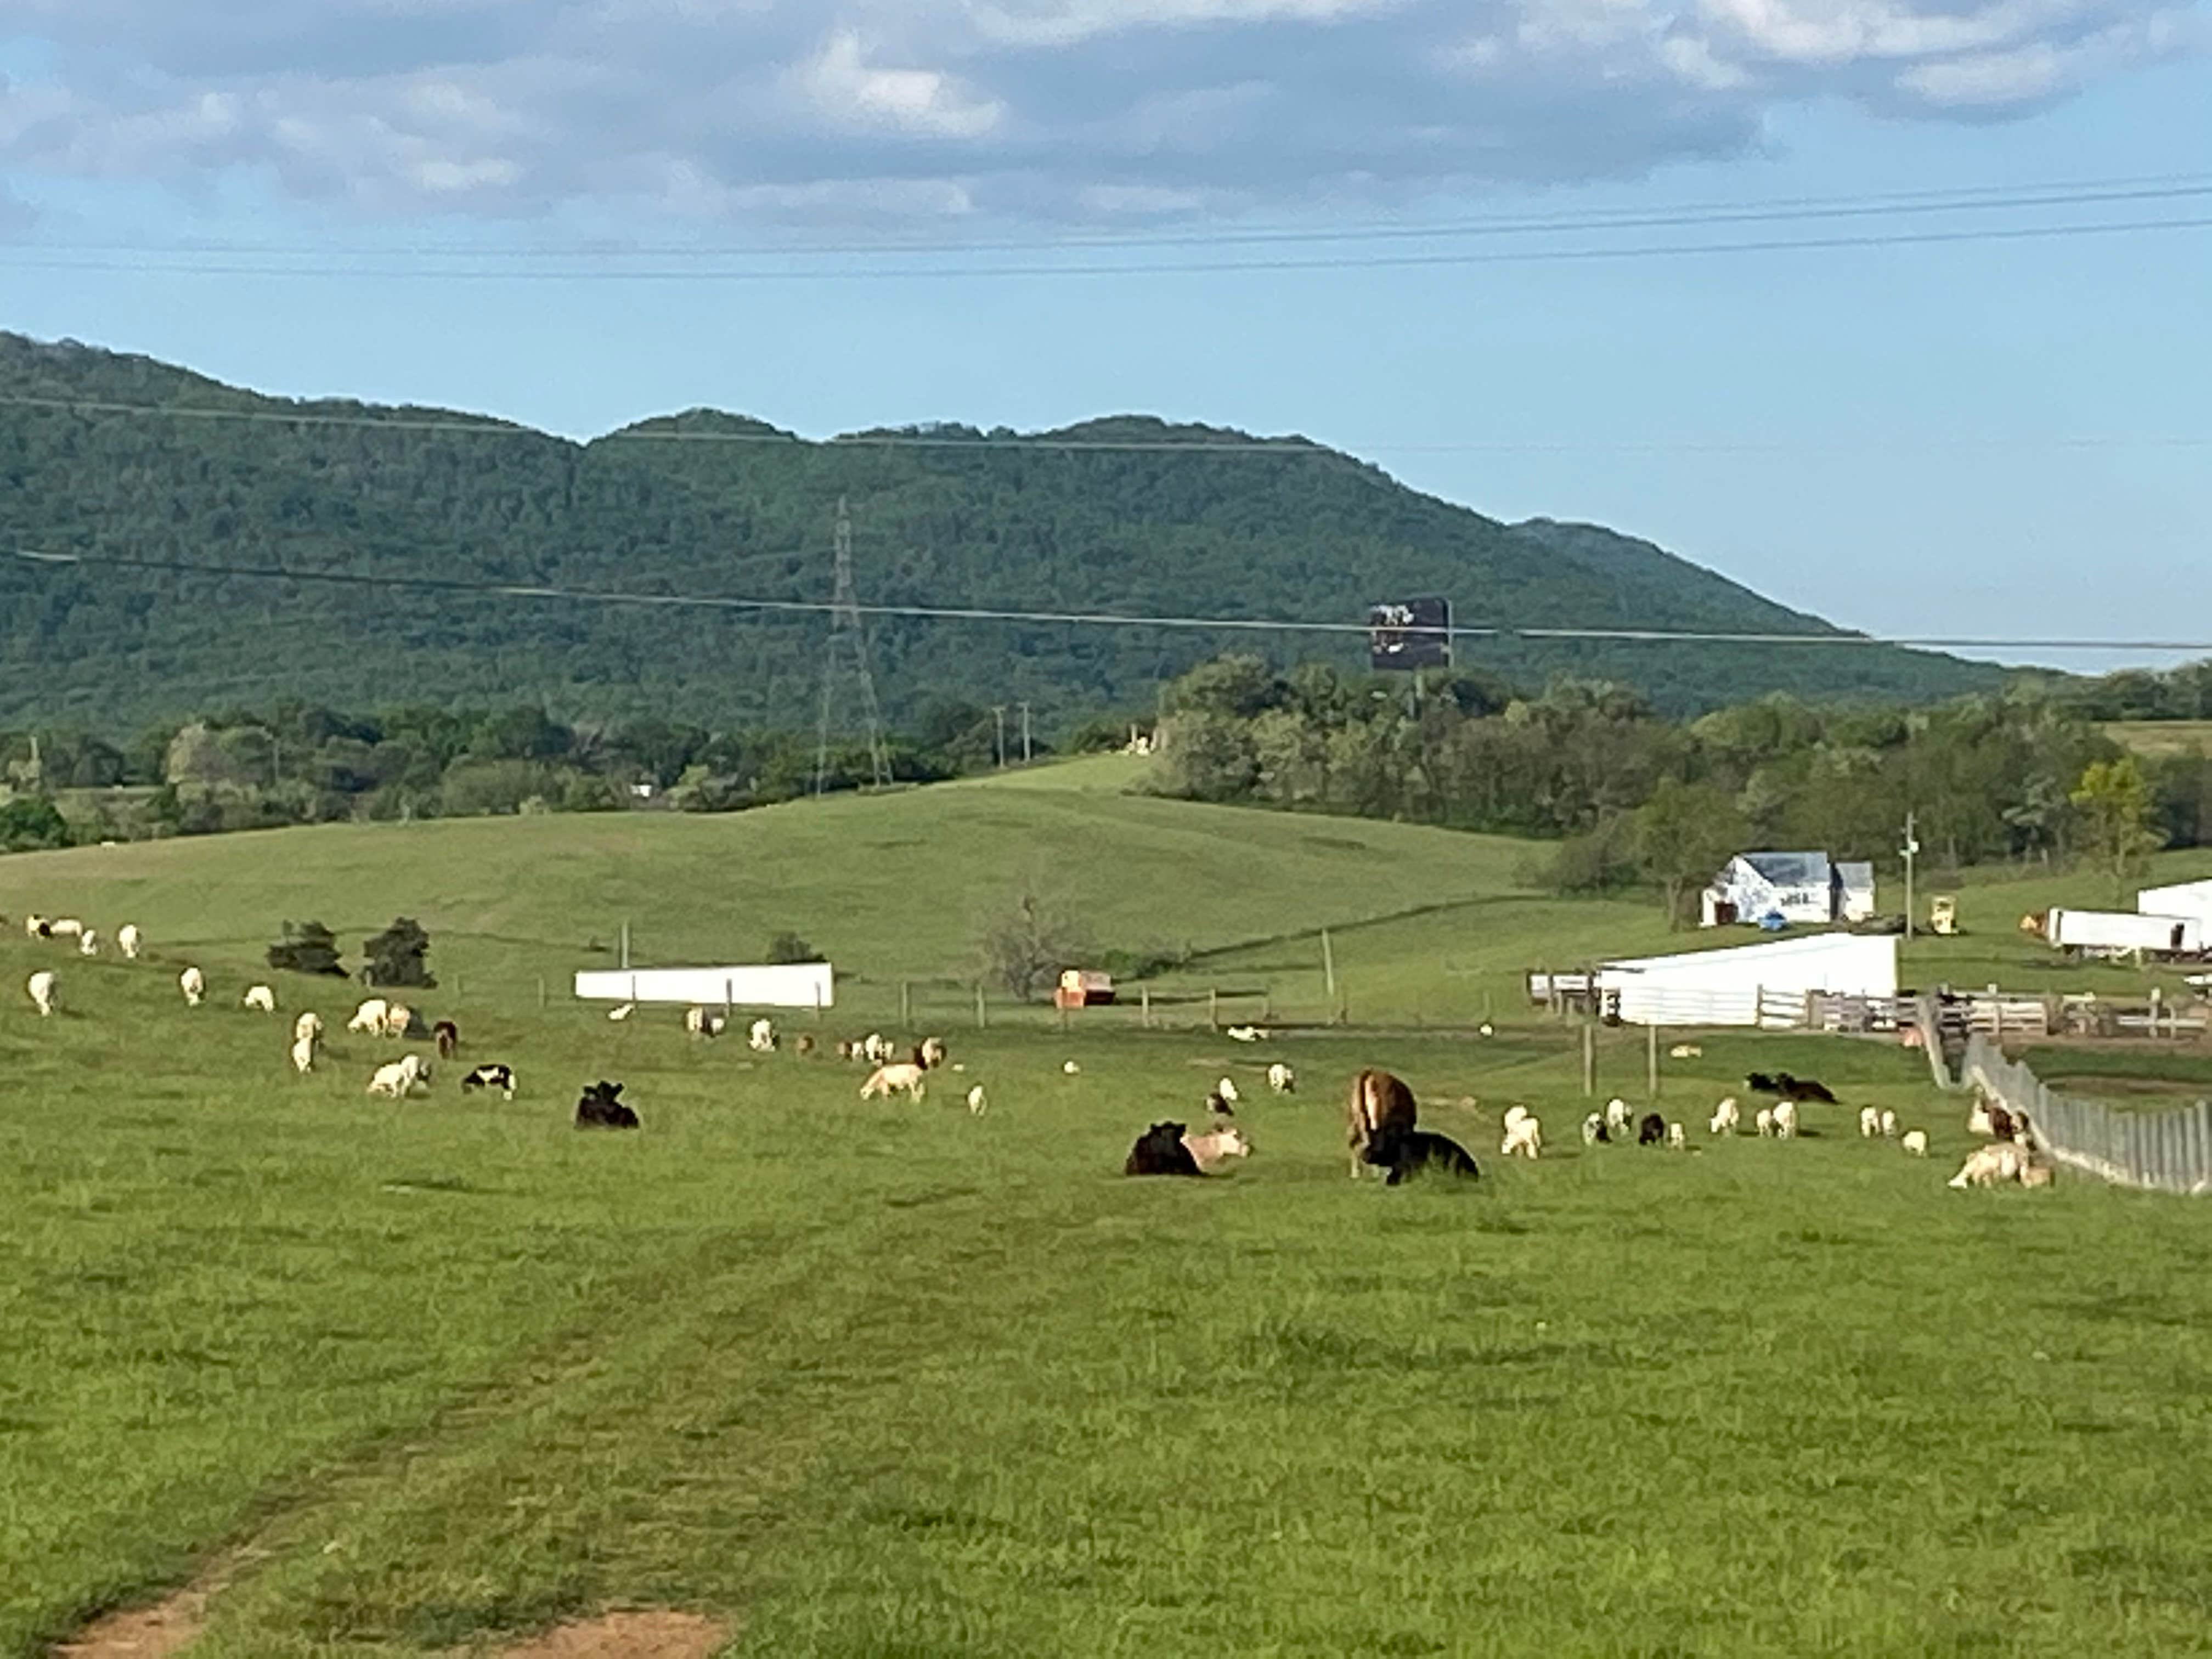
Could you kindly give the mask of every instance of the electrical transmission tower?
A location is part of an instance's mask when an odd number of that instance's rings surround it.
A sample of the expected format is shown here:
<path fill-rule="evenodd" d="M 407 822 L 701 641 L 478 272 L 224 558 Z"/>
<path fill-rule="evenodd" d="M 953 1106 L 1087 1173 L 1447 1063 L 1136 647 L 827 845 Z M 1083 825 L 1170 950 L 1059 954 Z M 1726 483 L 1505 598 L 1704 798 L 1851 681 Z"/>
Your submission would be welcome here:
<path fill-rule="evenodd" d="M 841 666 L 857 684 L 861 715 L 865 724 L 872 785 L 887 786 L 892 780 L 883 743 L 881 718 L 867 653 L 866 641 L 853 574 L 851 526 L 845 497 L 837 505 L 834 544 L 835 572 L 830 634 L 823 661 L 822 689 L 814 791 L 818 797 L 827 787 L 830 746 Z"/>

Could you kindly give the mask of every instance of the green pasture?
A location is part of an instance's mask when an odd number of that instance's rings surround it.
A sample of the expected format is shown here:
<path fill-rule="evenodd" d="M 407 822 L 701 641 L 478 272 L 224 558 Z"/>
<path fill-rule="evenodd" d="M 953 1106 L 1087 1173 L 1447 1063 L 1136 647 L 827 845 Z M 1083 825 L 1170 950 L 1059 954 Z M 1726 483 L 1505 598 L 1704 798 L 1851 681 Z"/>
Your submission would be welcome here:
<path fill-rule="evenodd" d="M 0 934 L 0 1655 L 34 1655 L 88 1618 L 226 1566 L 195 1657 L 464 1652 L 602 1607 L 685 1607 L 729 1620 L 735 1652 L 763 1654 L 2042 1654 L 2197 1652 L 2212 1622 L 2207 1210 L 2065 1178 L 2051 1191 L 1955 1194 L 1942 1184 L 1967 1148 L 1962 1104 L 1934 1094 L 1921 1056 L 1875 1042 L 1709 1033 L 1664 1071 L 1657 1109 L 1692 1124 L 1692 1154 L 1580 1145 L 1578 1119 L 1614 1091 L 1646 1108 L 1641 1034 L 1603 1032 L 1596 1098 L 1581 1094 L 1577 1033 L 1516 1005 L 1521 968 L 1673 943 L 1651 906 L 1546 902 L 1521 887 L 1522 847 L 1407 827 L 1241 812 L 1126 797 L 1110 762 L 977 784 L 702 820 L 642 815 L 323 829 L 0 860 L 0 908 L 142 925 L 155 958 L 135 965 Z M 1204 1030 L 994 1010 L 986 1031 L 955 1024 L 973 909 L 1038 869 L 1065 879 L 1110 946 L 1165 938 L 1193 951 L 1173 985 L 1259 986 L 1293 1007 L 1326 926 L 1353 1014 L 1401 1028 L 1236 1042 Z M 939 988 L 915 1023 L 950 1036 L 956 1062 L 919 1104 L 860 1102 L 854 1067 L 686 1038 L 669 1008 L 613 1023 L 560 992 L 629 919 L 641 962 L 725 957 L 790 927 L 840 960 L 842 1000 L 823 1036 L 890 1027 L 901 978 Z M 425 921 L 445 986 L 410 999 L 522 1075 L 518 1099 L 462 1096 L 447 1066 L 427 1098 L 394 1105 L 362 1092 L 392 1044 L 342 1034 L 356 987 L 279 976 L 276 1018 L 236 1006 L 278 921 L 319 915 L 353 940 L 399 912 Z M 1348 1181 L 1339 1103 L 1352 1070 L 1395 1068 L 1486 1168 L 1472 1190 Z M 1129 1140 L 1234 1076 L 1256 1156 L 1205 1183 L 1122 1179 Z M 1709 1139 L 1703 1119 L 1750 1068 L 1817 1074 L 1843 1096 L 1793 1144 Z M 580 1084 L 621 1079 L 646 1127 L 594 1136 L 568 1126 Z M 284 1060 L 291 1015 L 312 1005 L 333 1027 L 324 1069 L 299 1079 Z M 1543 1117 L 1545 1158 L 1503 1166 L 1497 1125 L 1515 1101 Z M 1925 1162 L 1855 1133 L 1863 1103 L 1929 1132 Z M 1965 888 L 1971 945 L 2030 884 Z M 58 972 L 61 1013 L 38 1020 L 21 988 L 36 967 Z M 173 981 L 185 959 L 208 971 L 210 1005 L 187 1012 Z M 1421 1030 L 1495 1010 L 1495 1038 Z M 1297 1096 L 1266 1094 L 1273 1059 L 1297 1068 Z"/>

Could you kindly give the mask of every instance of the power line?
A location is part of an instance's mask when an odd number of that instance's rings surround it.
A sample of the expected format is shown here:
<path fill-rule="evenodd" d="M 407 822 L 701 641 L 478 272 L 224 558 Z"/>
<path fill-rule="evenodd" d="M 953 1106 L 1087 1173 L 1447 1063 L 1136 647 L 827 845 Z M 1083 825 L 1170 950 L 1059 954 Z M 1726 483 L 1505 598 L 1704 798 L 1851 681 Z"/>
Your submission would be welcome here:
<path fill-rule="evenodd" d="M 668 593 L 478 581 L 458 579 L 156 559 L 125 555 L 68 553 L 17 547 L 4 550 L 7 556 L 33 565 L 137 569 L 177 574 L 432 592 L 488 598 L 648 608 L 709 610 L 759 614 L 827 615 L 848 609 L 856 615 L 913 620 L 1257 633 L 1364 635 L 1370 631 L 1365 623 L 939 605 L 859 604 L 755 597 Z M 2212 640 L 1887 635 L 1455 623 L 1448 631 L 1454 639 L 1632 643 L 1901 647 L 1912 649 L 2197 653 L 2212 654 Z"/>
<path fill-rule="evenodd" d="M 1062 249 L 1121 249 L 1414 240 L 1462 237 L 1564 234 L 1937 213 L 2017 211 L 2027 209 L 2182 199 L 2212 195 L 2212 175 L 2196 173 L 2054 184 L 1955 187 L 1941 190 L 1731 203 L 1687 204 L 1667 209 L 1616 208 L 1422 222 L 1372 222 L 1337 226 L 1287 226 L 1121 232 L 1079 232 L 1057 237 L 896 240 L 798 241 L 755 247 L 686 244 L 483 246 L 447 243 L 359 249 L 362 256 L 381 258 L 473 258 L 500 261 L 672 258 L 731 258 L 1048 252 Z M 311 258 L 329 253 L 328 246 L 230 241 L 204 246 L 47 241 L 33 245 L 32 253 L 126 253 L 166 259 L 200 260 L 231 257 Z"/>
<path fill-rule="evenodd" d="M 900 431 L 839 434 L 818 440 L 774 430 L 686 429 L 656 428 L 616 430 L 586 442 L 722 445 L 832 449 L 1133 453 L 1199 453 L 1249 456 L 1323 457 L 1367 465 L 1353 451 L 1303 438 L 1082 439 L 1030 434 L 1002 435 Z M 1764 440 L 1386 441 L 1357 447 L 1395 454 L 1776 454 L 1945 449 L 2194 447 L 2212 445 L 2212 434 L 2094 434 L 1884 437 L 1795 443 Z M 532 439 L 566 445 L 584 445 L 526 425 L 481 416 L 353 414 L 305 409 L 247 409 L 188 404 L 143 404 L 113 400 L 0 393 L 0 406 L 73 414 L 282 426 Z"/>
<path fill-rule="evenodd" d="M 171 275 L 402 280 L 548 282 L 761 282 L 1124 276 L 1147 275 L 1273 274 L 1334 270 L 1459 267 L 1793 252 L 1823 252 L 2212 228 L 2212 216 L 2102 222 L 1707 242 L 1634 244 L 1611 247 L 1498 250 L 1304 258 L 1078 264 L 944 264 L 903 268 L 822 265 L 763 269 L 664 268 L 543 270 L 471 267 L 430 270 L 400 265 L 210 263 L 197 258 L 182 263 L 142 254 L 125 259 L 53 258 L 20 253 L 10 258 L 10 268 L 93 272 L 165 272 Z"/>

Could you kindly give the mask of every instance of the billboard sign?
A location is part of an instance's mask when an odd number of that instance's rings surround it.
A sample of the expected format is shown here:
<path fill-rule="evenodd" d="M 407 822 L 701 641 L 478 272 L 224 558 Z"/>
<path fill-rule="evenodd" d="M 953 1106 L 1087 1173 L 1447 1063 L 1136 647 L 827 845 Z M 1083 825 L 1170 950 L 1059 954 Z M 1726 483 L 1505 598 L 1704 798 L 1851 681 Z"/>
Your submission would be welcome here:
<path fill-rule="evenodd" d="M 1371 669 L 1379 672 L 1450 666 L 1452 661 L 1449 600 L 1438 596 L 1373 605 L 1368 613 Z"/>

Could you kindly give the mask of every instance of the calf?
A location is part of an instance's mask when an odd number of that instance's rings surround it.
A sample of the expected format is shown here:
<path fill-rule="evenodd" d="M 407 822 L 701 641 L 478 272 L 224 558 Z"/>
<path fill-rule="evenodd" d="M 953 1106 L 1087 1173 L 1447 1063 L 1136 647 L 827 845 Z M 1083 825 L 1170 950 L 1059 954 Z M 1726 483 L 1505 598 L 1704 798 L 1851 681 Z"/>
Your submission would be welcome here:
<path fill-rule="evenodd" d="M 918 1058 L 927 1069 L 939 1069 L 947 1063 L 948 1053 L 946 1045 L 941 1037 L 932 1036 L 925 1039 L 919 1047 Z"/>
<path fill-rule="evenodd" d="M 1797 1102 L 1815 1102 L 1830 1104 L 1838 1103 L 1837 1098 L 1826 1086 L 1815 1079 L 1800 1079 L 1784 1071 L 1776 1075 L 1776 1082 L 1780 1085 L 1778 1091 L 1786 1099 Z"/>
<path fill-rule="evenodd" d="M 1267 1074 L 1267 1084 L 1272 1091 L 1280 1094 L 1295 1093 L 1296 1079 L 1292 1067 L 1279 1062 L 1269 1066 Z"/>
<path fill-rule="evenodd" d="M 1462 1146 L 1444 1135 L 1389 1124 L 1364 1146 L 1360 1154 L 1366 1163 L 1387 1170 L 1386 1185 L 1398 1185 L 1413 1175 L 1432 1171 L 1468 1178 L 1477 1178 L 1480 1173 L 1474 1158 Z"/>
<path fill-rule="evenodd" d="M 1540 1121 L 1523 1108 L 1516 1107 L 1508 1114 L 1501 1142 L 1500 1152 L 1502 1157 L 1523 1156 L 1534 1161 L 1540 1157 L 1541 1146 Z"/>
<path fill-rule="evenodd" d="M 1124 1164 L 1125 1176 L 1177 1176 L 1198 1177 L 1203 1173 L 1184 1140 L 1185 1125 L 1171 1121 L 1154 1123 L 1136 1139 Z"/>
<path fill-rule="evenodd" d="M 1959 1171 L 1947 1185 L 1956 1189 L 2023 1181 L 2028 1161 L 2020 1149 L 2005 1140 L 1979 1148 L 1969 1155 Z"/>
<path fill-rule="evenodd" d="M 1638 1144 L 1641 1146 L 1660 1146 L 1665 1141 L 1667 1134 L 1667 1122 L 1658 1113 L 1648 1113 L 1639 1120 L 1638 1126 Z"/>
<path fill-rule="evenodd" d="M 515 1073 L 504 1063 L 488 1063 L 475 1066 L 462 1079 L 460 1086 L 465 1091 L 494 1088 L 500 1089 L 505 1098 L 511 1100 L 514 1095 L 516 1085 Z"/>
<path fill-rule="evenodd" d="M 1745 1081 L 1747 1091 L 1762 1094 L 1778 1094 L 1784 1091 L 1780 1084 L 1774 1077 L 1763 1073 L 1754 1072 L 1747 1074 Z"/>
<path fill-rule="evenodd" d="M 1418 1109 L 1413 1095 L 1406 1083 L 1387 1072 L 1372 1068 L 1360 1070 L 1354 1080 L 1347 1109 L 1348 1143 L 1352 1155 L 1351 1176 L 1357 1181 L 1363 1164 L 1377 1164 L 1366 1156 L 1376 1137 L 1385 1131 L 1412 1132 L 1417 1127 Z"/>
<path fill-rule="evenodd" d="M 1756 1114 L 1755 1120 L 1756 1133 L 1761 1138 L 1770 1137 L 1775 1133 L 1776 1118 L 1774 1110 L 1770 1108 L 1760 1108 Z"/>
<path fill-rule="evenodd" d="M 1610 1136 L 1625 1141 L 1633 1124 L 1633 1116 L 1632 1109 L 1625 1100 L 1616 1097 L 1608 1101 L 1605 1109 L 1605 1122 Z"/>
<path fill-rule="evenodd" d="M 1584 1146 L 1608 1143 L 1610 1138 L 1601 1114 L 1593 1111 L 1586 1116 L 1582 1124 L 1582 1137 Z"/>
<path fill-rule="evenodd" d="M 1713 1135 L 1735 1134 L 1740 1127 L 1740 1108 L 1735 1099 L 1731 1097 L 1723 1098 L 1717 1106 L 1709 1124 L 1709 1133 Z"/>
<path fill-rule="evenodd" d="M 747 1041 L 750 1049 L 757 1053 L 770 1053 L 775 1050 L 778 1042 L 778 1036 L 772 1022 L 765 1018 L 755 1019 L 749 1027 Z"/>
<path fill-rule="evenodd" d="M 1777 1138 L 1786 1140 L 1796 1138 L 1798 1127 L 1798 1117 L 1796 1101 L 1785 1098 L 1778 1103 L 1774 1109 L 1774 1127 Z"/>
<path fill-rule="evenodd" d="M 429 1069 L 418 1055 L 410 1054 L 376 1068 L 366 1092 L 397 1099 L 413 1094 L 419 1085 L 427 1089 Z"/>
<path fill-rule="evenodd" d="M 635 1129 L 641 1127 L 638 1114 L 617 1098 L 624 1085 L 603 1080 L 586 1087 L 578 1103 L 574 1120 L 576 1127 Z"/>
<path fill-rule="evenodd" d="M 433 1024 L 432 1035 L 440 1058 L 451 1059 L 457 1054 L 460 1041 L 457 1024 L 450 1019 L 441 1019 Z"/>
<path fill-rule="evenodd" d="M 1878 1123 L 1879 1133 L 1882 1138 L 1896 1138 L 1899 1133 L 1899 1119 L 1893 1110 L 1885 1109 L 1879 1114 Z"/>
<path fill-rule="evenodd" d="M 1859 1128 L 1862 1137 L 1869 1139 L 1875 1138 L 1880 1133 L 1881 1114 L 1875 1107 L 1869 1106 L 1862 1109 L 1859 1114 Z"/>
<path fill-rule="evenodd" d="M 886 1097 L 895 1090 L 904 1090 L 914 1101 L 921 1101 L 925 1092 L 925 1068 L 912 1061 L 878 1066 L 864 1083 L 860 1091 L 860 1098 L 865 1100 L 881 1096 Z"/>
<path fill-rule="evenodd" d="M 179 974 L 178 983 L 189 1008 L 200 1006 L 205 991 L 205 981 L 202 971 L 195 966 L 188 966 Z"/>
<path fill-rule="evenodd" d="M 32 974 L 27 982 L 27 992 L 39 1015 L 42 1018 L 50 1017 L 55 1010 L 57 975 L 51 970 L 41 970 Z"/>
<path fill-rule="evenodd" d="M 1900 1144 L 1903 1150 L 1907 1155 L 1924 1158 L 1928 1152 L 1928 1140 L 1924 1131 L 1915 1129 L 1907 1132 L 1903 1135 Z"/>
<path fill-rule="evenodd" d="M 1686 1150 L 1686 1127 L 1679 1121 L 1668 1122 L 1667 1127 L 1666 1143 L 1669 1150 Z"/>
<path fill-rule="evenodd" d="M 247 988 L 242 995 L 241 1006 L 247 1010 L 274 1013 L 276 1008 L 276 997 L 272 988 L 265 984 L 256 984 Z"/>
<path fill-rule="evenodd" d="M 1251 1150 L 1250 1144 L 1241 1128 L 1233 1125 L 1201 1134 L 1183 1133 L 1180 1139 L 1202 1173 L 1210 1174 L 1229 1158 L 1248 1157 Z"/>

